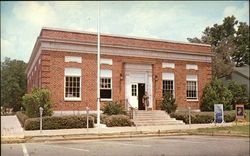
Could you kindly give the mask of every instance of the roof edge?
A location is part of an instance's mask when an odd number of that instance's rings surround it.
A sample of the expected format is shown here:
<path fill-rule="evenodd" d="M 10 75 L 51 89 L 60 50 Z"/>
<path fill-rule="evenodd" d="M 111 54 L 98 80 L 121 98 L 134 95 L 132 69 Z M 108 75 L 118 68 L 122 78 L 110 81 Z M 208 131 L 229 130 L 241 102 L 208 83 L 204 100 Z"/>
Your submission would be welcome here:
<path fill-rule="evenodd" d="M 180 44 L 194 45 L 201 46 L 211 47 L 211 45 L 207 44 L 192 43 L 179 41 L 168 40 L 152 38 L 144 37 L 131 36 L 125 35 L 109 34 L 105 33 L 101 33 L 101 35 L 109 36 L 114 37 L 118 37 L 134 39 L 156 41 L 162 42 L 166 42 Z M 68 32 L 81 33 L 96 35 L 97 35 L 97 32 L 83 31 L 78 30 L 64 29 L 58 28 L 46 27 L 42 27 L 42 30 L 52 30 Z"/>

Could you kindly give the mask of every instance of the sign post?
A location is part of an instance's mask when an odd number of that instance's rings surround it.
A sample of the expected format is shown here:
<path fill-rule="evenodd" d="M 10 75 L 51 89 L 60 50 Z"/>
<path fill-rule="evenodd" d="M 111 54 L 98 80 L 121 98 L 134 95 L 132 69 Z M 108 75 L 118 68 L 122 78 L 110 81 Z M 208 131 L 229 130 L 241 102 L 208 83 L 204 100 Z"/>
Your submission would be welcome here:
<path fill-rule="evenodd" d="M 88 132 L 89 124 L 89 107 L 87 105 L 86 109 L 87 113 L 86 111 L 87 115 L 87 130 Z"/>
<path fill-rule="evenodd" d="M 239 120 L 241 122 L 245 121 L 244 112 L 244 104 L 237 104 L 235 105 L 236 113 L 236 125 Z"/>
<path fill-rule="evenodd" d="M 43 110 L 45 110 L 41 107 L 39 107 L 40 117 L 40 133 L 42 133 L 42 118 Z"/>
<path fill-rule="evenodd" d="M 189 127 L 191 127 L 191 107 L 188 107 L 189 117 Z"/>
<path fill-rule="evenodd" d="M 224 123 L 224 115 L 223 108 L 223 104 L 214 104 L 214 120 L 215 124 L 218 123 Z"/>

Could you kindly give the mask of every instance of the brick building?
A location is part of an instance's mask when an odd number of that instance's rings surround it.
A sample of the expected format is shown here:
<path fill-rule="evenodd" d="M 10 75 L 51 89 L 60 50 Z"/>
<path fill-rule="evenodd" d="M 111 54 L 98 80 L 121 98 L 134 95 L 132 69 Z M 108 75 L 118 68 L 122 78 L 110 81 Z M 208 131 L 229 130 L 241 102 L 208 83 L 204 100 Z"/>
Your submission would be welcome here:
<path fill-rule="evenodd" d="M 101 34 L 101 80 L 100 84 L 101 104 L 102 108 L 104 101 L 119 101 L 127 107 L 129 106 L 136 107 L 140 110 L 144 109 L 142 102 L 142 97 L 147 90 L 149 97 L 149 108 L 153 110 L 159 109 L 159 102 L 162 98 L 163 93 L 169 90 L 175 98 L 179 109 L 190 107 L 199 110 L 201 102 L 202 91 L 206 83 L 211 82 L 211 47 L 208 45 L 168 41 L 133 37 L 129 37 Z M 96 91 L 97 85 L 97 34 L 93 33 L 63 30 L 59 29 L 43 28 L 36 42 L 26 70 L 28 82 L 28 93 L 35 86 L 49 89 L 52 93 L 52 99 L 55 103 L 54 112 L 78 110 L 84 111 L 87 105 L 92 111 L 96 111 L 96 103 L 97 95 Z"/>

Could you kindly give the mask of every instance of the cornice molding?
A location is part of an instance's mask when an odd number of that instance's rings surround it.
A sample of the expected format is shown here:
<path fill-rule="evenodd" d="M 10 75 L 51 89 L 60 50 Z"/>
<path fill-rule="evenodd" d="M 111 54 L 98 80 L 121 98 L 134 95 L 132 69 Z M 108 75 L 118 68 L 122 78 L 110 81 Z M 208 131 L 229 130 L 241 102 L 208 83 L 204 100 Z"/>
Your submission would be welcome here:
<path fill-rule="evenodd" d="M 101 54 L 116 56 L 125 56 L 145 58 L 167 59 L 172 60 L 196 61 L 201 62 L 211 62 L 212 53 L 198 52 L 194 52 L 178 50 L 164 49 L 156 49 L 150 48 L 136 47 L 117 45 L 105 44 L 101 44 Z M 42 52 L 44 50 L 69 52 L 82 53 L 96 54 L 97 52 L 97 44 L 92 42 L 84 42 L 68 40 L 56 39 L 43 38 L 39 37 L 34 47 L 31 57 L 29 61 L 28 67 L 26 70 L 28 77 L 30 73 Z"/>

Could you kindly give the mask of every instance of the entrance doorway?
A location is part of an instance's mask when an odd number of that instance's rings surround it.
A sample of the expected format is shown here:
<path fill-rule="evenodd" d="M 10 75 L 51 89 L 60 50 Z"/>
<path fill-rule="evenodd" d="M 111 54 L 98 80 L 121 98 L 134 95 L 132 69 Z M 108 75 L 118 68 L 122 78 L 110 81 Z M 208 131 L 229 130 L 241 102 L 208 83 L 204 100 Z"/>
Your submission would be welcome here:
<path fill-rule="evenodd" d="M 145 110 L 145 107 L 143 103 L 143 97 L 145 93 L 145 83 L 138 83 L 138 109 L 141 110 Z"/>

